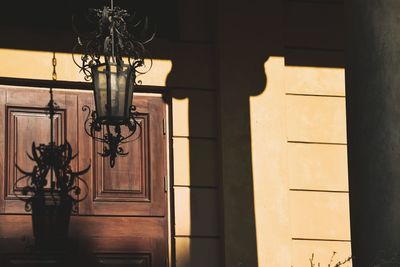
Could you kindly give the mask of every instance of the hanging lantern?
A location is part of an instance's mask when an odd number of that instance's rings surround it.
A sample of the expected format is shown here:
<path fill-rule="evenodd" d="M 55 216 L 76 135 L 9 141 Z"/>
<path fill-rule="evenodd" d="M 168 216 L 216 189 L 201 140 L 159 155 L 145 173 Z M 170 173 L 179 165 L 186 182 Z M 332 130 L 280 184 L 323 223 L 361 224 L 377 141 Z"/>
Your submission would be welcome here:
<path fill-rule="evenodd" d="M 135 118 L 139 115 L 132 103 L 134 87 L 142 83 L 136 77 L 147 72 L 151 67 L 151 60 L 143 46 L 154 38 L 154 33 L 144 41 L 138 40 L 133 33 L 128 30 L 142 27 L 142 33 L 147 31 L 147 19 L 137 22 L 132 26 L 126 23 L 130 20 L 134 20 L 126 10 L 113 5 L 113 0 L 111 0 L 111 7 L 105 7 L 101 9 L 89 9 L 89 21 L 96 21 L 96 30 L 85 39 L 78 32 L 78 42 L 74 49 L 73 58 L 75 63 L 84 74 L 86 80 L 92 80 L 94 90 L 95 110 L 91 111 L 90 107 L 84 105 L 83 110 L 89 113 L 85 122 L 85 130 L 87 134 L 96 140 L 105 144 L 101 157 L 110 157 L 110 166 L 114 167 L 116 157 L 128 155 L 120 145 L 127 142 L 140 126 Z M 79 48 L 82 55 L 80 63 L 75 59 L 75 55 Z M 121 126 L 125 126 L 129 130 L 126 135 L 122 135 Z M 150 65 L 145 65 L 145 58 L 149 58 Z"/>

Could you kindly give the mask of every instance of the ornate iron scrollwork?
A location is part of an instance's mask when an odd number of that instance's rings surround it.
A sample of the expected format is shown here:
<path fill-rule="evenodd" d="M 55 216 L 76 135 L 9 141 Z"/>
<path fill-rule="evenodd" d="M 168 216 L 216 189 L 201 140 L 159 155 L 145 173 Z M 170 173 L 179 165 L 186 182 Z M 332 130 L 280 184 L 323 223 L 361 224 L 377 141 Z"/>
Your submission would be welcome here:
<path fill-rule="evenodd" d="M 148 18 L 136 21 L 135 15 L 132 16 L 125 10 L 113 5 L 113 0 L 111 0 L 111 7 L 106 6 L 102 9 L 89 9 L 88 21 L 95 25 L 95 30 L 84 35 L 73 25 L 78 38 L 72 54 L 73 61 L 84 75 L 85 80 L 93 82 L 96 110 L 91 110 L 87 105 L 81 109 L 88 113 L 84 126 L 86 133 L 95 140 L 105 144 L 103 152 L 99 153 L 102 157 L 110 157 L 110 165 L 114 168 L 116 156 L 126 156 L 129 152 L 125 152 L 121 145 L 128 142 L 140 126 L 135 118 L 138 114 L 135 106 L 131 106 L 134 87 L 142 83 L 137 77 L 148 72 L 152 66 L 152 59 L 144 46 L 154 38 L 156 32 L 148 33 Z M 126 126 L 129 132 L 126 136 L 122 134 L 121 126 Z M 78 51 L 81 55 L 80 62 L 74 58 Z"/>
<path fill-rule="evenodd" d="M 141 132 L 141 126 L 136 119 L 140 113 L 136 111 L 136 108 L 133 104 L 130 108 L 129 118 L 121 125 L 118 124 L 113 126 L 113 125 L 106 124 L 97 117 L 96 111 L 90 109 L 90 107 L 86 105 L 82 106 L 82 111 L 87 112 L 87 116 L 84 124 L 84 128 L 87 135 L 88 135 L 96 141 L 100 142 L 105 144 L 103 148 L 103 152 L 97 153 L 103 157 L 110 157 L 110 166 L 113 167 L 115 166 L 115 160 L 117 156 L 124 156 L 128 155 L 128 151 L 126 153 L 121 145 L 135 140 L 135 138 L 131 139 L 131 138 L 136 132 L 139 128 Z M 123 135 L 121 129 L 122 125 L 127 127 L 129 129 L 129 133 L 127 135 Z M 136 137 L 139 138 L 140 134 Z"/>
<path fill-rule="evenodd" d="M 135 77 L 148 72 L 152 66 L 152 59 L 149 53 L 144 46 L 155 38 L 155 31 L 148 33 L 149 25 L 147 16 L 141 20 L 136 20 L 135 15 L 131 16 L 128 11 L 112 4 L 111 8 L 106 6 L 102 9 L 89 9 L 88 17 L 87 21 L 92 22 L 96 27 L 95 31 L 84 34 L 79 31 L 74 22 L 73 16 L 73 28 L 77 36 L 77 42 L 73 49 L 72 57 L 74 62 L 85 76 L 85 80 L 90 81 L 92 78 L 92 67 L 102 64 L 102 56 L 104 56 L 103 62 L 117 61 L 122 61 L 125 56 L 129 65 L 135 69 Z M 77 53 L 81 54 L 80 59 L 80 63 L 74 58 Z M 142 81 L 134 79 L 135 85 L 140 85 Z M 145 59 L 149 59 L 149 63 L 146 69 Z M 138 34 L 132 33 L 136 30 Z M 131 20 L 132 24 L 127 23 Z"/>

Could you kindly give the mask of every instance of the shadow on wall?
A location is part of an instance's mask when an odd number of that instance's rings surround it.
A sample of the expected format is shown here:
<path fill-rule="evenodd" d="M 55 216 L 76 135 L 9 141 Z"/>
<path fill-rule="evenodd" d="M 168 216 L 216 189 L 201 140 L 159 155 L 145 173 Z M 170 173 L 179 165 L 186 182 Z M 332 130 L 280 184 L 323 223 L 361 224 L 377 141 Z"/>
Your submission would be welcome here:
<path fill-rule="evenodd" d="M 166 81 L 169 88 L 180 88 L 172 91 L 172 98 L 188 101 L 188 124 L 191 193 L 190 204 L 192 208 L 190 226 L 191 234 L 196 240 L 196 236 L 219 238 L 224 252 L 220 254 L 221 261 L 225 260 L 224 266 L 259 266 L 257 251 L 256 224 L 255 217 L 251 141 L 250 114 L 249 98 L 262 93 L 266 87 L 267 79 L 263 65 L 271 55 L 281 55 L 282 39 L 271 40 L 271 36 L 279 36 L 281 22 L 275 23 L 281 19 L 280 0 L 271 4 L 259 3 L 252 7 L 232 6 L 228 11 L 220 12 L 218 20 L 218 26 L 215 33 L 217 39 L 209 44 L 181 44 L 187 49 L 180 49 L 185 55 L 169 58 L 174 66 Z M 279 15 L 272 16 L 274 27 L 265 32 L 265 23 L 259 23 L 268 16 L 257 10 L 265 10 L 265 6 L 274 7 L 273 12 Z M 215 158 L 217 162 L 211 162 L 201 157 L 208 141 L 218 148 L 214 153 L 219 154 Z M 197 264 L 206 263 L 205 259 L 197 259 L 198 252 L 193 242 L 189 251 L 190 257 L 185 259 L 187 263 Z M 214 168 L 216 174 L 215 181 L 206 176 L 212 173 L 207 168 Z M 218 227 L 210 225 L 214 216 L 219 218 Z M 211 216 L 211 220 L 203 217 L 199 221 L 199 216 L 204 215 Z M 205 198 L 211 194 L 216 203 Z"/>
<path fill-rule="evenodd" d="M 312 3 L 299 3 L 291 0 L 285 7 L 281 1 L 255 1 L 248 5 L 243 5 L 221 1 L 221 5 L 230 8 L 219 8 L 218 25 L 215 33 L 216 39 L 209 45 L 192 44 L 192 48 L 198 46 L 205 51 L 212 49 L 205 54 L 183 49 L 179 52 L 186 51 L 186 56 L 168 57 L 174 63 L 166 85 L 172 88 L 180 87 L 180 90 L 172 90 L 172 98 L 188 100 L 189 131 L 190 181 L 192 192 L 199 188 L 210 186 L 203 181 L 207 180 L 202 169 L 212 165 L 206 165 L 199 157 L 203 151 L 203 146 L 198 145 L 198 139 L 211 138 L 215 133 L 220 153 L 218 160 L 219 170 L 217 178 L 220 221 L 219 234 L 224 238 L 224 266 L 263 266 L 264 262 L 260 262 L 259 254 L 266 254 L 257 247 L 257 235 L 255 211 L 253 161 L 251 145 L 252 141 L 249 98 L 263 93 L 268 83 L 263 64 L 272 56 L 284 56 L 286 65 L 326 67 L 344 67 L 343 50 L 340 44 L 323 41 L 326 36 L 331 36 L 329 40 L 337 38 L 340 42 L 344 40 L 331 33 L 341 32 L 343 24 L 329 24 L 343 18 L 343 3 L 338 2 L 326 4 Z M 194 210 L 203 204 L 203 209 L 212 209 L 204 199 L 198 199 L 192 193 L 190 203 L 192 208 L 191 233 L 194 237 L 203 230 L 205 221 L 199 219 Z M 307 13 L 295 14 L 299 4 Z M 202 132 L 214 126 L 217 128 L 216 133 Z M 318 25 L 310 19 L 316 17 L 324 23 Z M 327 10 L 328 14 L 319 14 L 320 9 Z M 188 253 L 196 254 L 194 247 Z M 204 101 L 204 95 L 211 99 Z M 290 40 L 299 40 L 296 44 Z M 316 5 L 317 9 L 308 5 Z M 304 19 L 305 23 L 298 25 Z M 209 110 L 217 108 L 216 112 Z M 209 77 L 210 73 L 216 76 Z M 311 31 L 308 27 L 314 27 Z"/>

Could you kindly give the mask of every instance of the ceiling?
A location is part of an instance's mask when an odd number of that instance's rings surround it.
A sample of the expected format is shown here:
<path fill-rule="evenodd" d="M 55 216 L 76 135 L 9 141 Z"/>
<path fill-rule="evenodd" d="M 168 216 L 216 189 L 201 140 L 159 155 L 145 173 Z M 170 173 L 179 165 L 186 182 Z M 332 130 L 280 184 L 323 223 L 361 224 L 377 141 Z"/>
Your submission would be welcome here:
<path fill-rule="evenodd" d="M 80 0 L 54 1 L 44 0 L 42 1 L 12 1 L 2 2 L 0 8 L 2 11 L 0 18 L 0 47 L 19 47 L 28 48 L 29 44 L 22 44 L 26 37 L 35 39 L 36 35 L 43 39 L 46 37 L 55 36 L 61 32 L 65 35 L 72 35 L 72 16 L 83 17 L 89 8 L 101 8 L 105 5 L 110 5 L 110 0 Z M 178 34 L 178 9 L 177 0 L 114 0 L 114 4 L 128 10 L 131 15 L 135 13 L 140 17 L 148 17 L 150 24 L 156 28 L 157 38 L 163 38 L 174 39 Z M 57 44 L 58 48 L 63 44 Z M 32 42 L 31 46 L 36 46 Z M 56 41 L 52 40 L 53 44 Z"/>

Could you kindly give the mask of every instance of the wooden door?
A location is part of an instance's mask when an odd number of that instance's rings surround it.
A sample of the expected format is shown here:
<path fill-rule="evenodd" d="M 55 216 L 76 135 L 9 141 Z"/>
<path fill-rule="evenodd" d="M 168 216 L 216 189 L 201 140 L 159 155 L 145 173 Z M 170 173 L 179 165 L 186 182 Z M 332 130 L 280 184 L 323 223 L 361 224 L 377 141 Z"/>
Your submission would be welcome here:
<path fill-rule="evenodd" d="M 55 100 L 60 107 L 55 117 L 54 130 L 57 142 L 61 143 L 65 138 L 71 143 L 73 151 L 80 152 L 71 165 L 75 170 L 82 169 L 90 164 L 92 169 L 82 177 L 88 186 L 85 192 L 89 195 L 76 207 L 75 212 L 71 218 L 68 244 L 61 249 L 47 250 L 37 248 L 33 242 L 31 216 L 24 208 L 24 203 L 18 199 L 22 193 L 23 184 L 15 184 L 16 179 L 21 175 L 14 165 L 18 164 L 23 169 L 30 169 L 34 165 L 25 153 L 30 151 L 32 142 L 41 143 L 49 143 L 49 120 L 44 108 L 48 101 L 48 89 L 28 88 L 0 86 L 0 187 L 0 266 L 141 266 L 167 266 L 167 197 L 165 188 L 166 166 L 166 140 L 164 124 L 165 118 L 165 104 L 160 96 L 135 96 L 134 102 L 140 115 L 138 119 L 141 130 L 136 133 L 133 141 L 124 145 L 124 149 L 129 152 L 128 156 L 117 158 L 115 168 L 110 168 L 108 158 L 103 158 L 98 154 L 103 148 L 101 143 L 94 142 L 85 132 L 83 128 L 86 115 L 81 109 L 83 105 L 93 106 L 93 95 L 88 92 L 65 90 L 55 90 Z"/>

